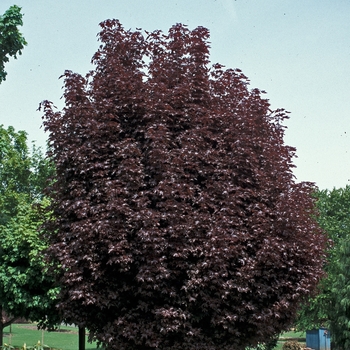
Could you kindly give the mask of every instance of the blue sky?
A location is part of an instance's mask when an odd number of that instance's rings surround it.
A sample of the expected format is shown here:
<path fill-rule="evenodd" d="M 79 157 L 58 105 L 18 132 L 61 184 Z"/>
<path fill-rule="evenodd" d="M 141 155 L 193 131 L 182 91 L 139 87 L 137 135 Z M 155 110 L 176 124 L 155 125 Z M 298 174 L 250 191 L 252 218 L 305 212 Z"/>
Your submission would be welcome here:
<path fill-rule="evenodd" d="M 173 0 L 168 2 L 161 0 L 0 0 L 0 15 L 13 4 L 20 6 L 24 15 L 24 25 L 21 30 L 29 43 L 18 60 L 13 60 L 7 64 L 8 78 L 0 86 L 0 124 L 9 125 L 28 132 L 30 140 L 36 140 L 36 144 L 44 146 L 47 136 L 41 128 L 41 114 L 35 110 L 43 99 L 52 100 L 58 107 L 62 107 L 62 81 L 57 79 L 67 68 L 83 75 L 92 68 L 90 60 L 98 46 L 96 35 L 99 31 L 98 23 L 109 18 L 118 18 L 126 29 L 140 27 L 146 30 L 160 29 L 166 32 L 174 23 L 185 23 L 192 29 L 198 26 L 207 27 L 211 33 L 211 62 L 224 64 L 228 68 L 240 68 L 251 81 L 251 87 L 265 90 L 273 108 L 284 108 L 291 112 L 285 139 L 286 143 L 297 148 L 296 168 L 294 172 L 298 181 L 312 181 L 322 189 L 340 188 L 350 183 L 350 2 L 345 0 Z"/>

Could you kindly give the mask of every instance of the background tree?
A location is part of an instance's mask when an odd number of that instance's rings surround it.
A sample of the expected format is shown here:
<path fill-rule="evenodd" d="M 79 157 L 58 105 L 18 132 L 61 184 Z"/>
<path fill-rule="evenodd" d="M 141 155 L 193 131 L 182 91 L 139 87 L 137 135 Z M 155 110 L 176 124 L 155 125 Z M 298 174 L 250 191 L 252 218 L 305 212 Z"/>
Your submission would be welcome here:
<path fill-rule="evenodd" d="M 317 199 L 316 205 L 319 213 L 317 217 L 317 221 L 327 234 L 330 240 L 328 248 L 328 255 L 327 262 L 325 266 L 326 276 L 320 282 L 317 295 L 307 300 L 299 312 L 296 327 L 303 330 L 318 328 L 322 326 L 329 327 L 331 322 L 335 322 L 340 315 L 333 317 L 335 311 L 334 307 L 335 299 L 338 299 L 338 293 L 333 293 L 336 291 L 335 286 L 342 282 L 339 279 L 341 274 L 340 270 L 346 256 L 346 246 L 348 244 L 350 233 L 350 185 L 343 188 L 330 190 L 317 190 L 315 196 Z"/>
<path fill-rule="evenodd" d="M 331 333 L 332 347 L 337 350 L 344 350 L 349 348 L 350 344 L 350 333 L 349 329 L 350 319 L 350 293 L 349 289 L 350 275 L 349 269 L 350 257 L 350 242 L 347 238 L 340 247 L 338 255 L 339 259 L 336 270 L 337 274 L 331 289 L 331 307 L 327 308 L 329 319 L 329 324 Z"/>
<path fill-rule="evenodd" d="M 52 325 L 56 320 L 58 315 L 55 309 L 55 299 L 58 291 L 53 287 L 53 279 L 48 273 L 43 251 L 48 245 L 39 235 L 38 229 L 45 219 L 46 211 L 42 209 L 49 203 L 43 196 L 43 188 L 46 184 L 49 175 L 53 173 L 52 165 L 44 158 L 39 149 L 34 148 L 30 153 L 27 144 L 27 137 L 24 131 L 16 132 L 13 127 L 5 128 L 0 125 L 0 243 L 0 315 L 4 310 L 9 317 L 5 323 L 1 316 L 0 325 L 0 341 L 2 342 L 2 329 L 19 317 L 39 321 L 42 326 Z"/>
<path fill-rule="evenodd" d="M 258 89 L 248 90 L 248 80 L 240 70 L 225 69 L 218 63 L 209 68 L 209 31 L 201 26 L 191 31 L 178 23 L 165 35 L 159 31 L 148 33 L 146 38 L 138 31 L 126 31 L 116 19 L 101 23 L 100 46 L 92 61 L 97 67 L 85 77 L 70 71 L 65 71 L 65 107 L 62 112 L 55 111 L 50 101 L 43 102 L 46 129 L 49 133 L 51 153 L 57 173 L 56 181 L 48 190 L 51 195 L 53 216 L 46 226 L 51 244 L 48 254 L 61 268 L 60 308 L 68 322 L 88 327 L 91 336 L 112 349 L 242 349 L 277 334 L 291 323 L 300 301 L 309 295 L 322 274 L 324 238 L 314 218 L 313 187 L 308 183 L 295 183 L 291 169 L 294 150 L 283 143 L 284 128 L 282 122 L 287 116 L 283 110 L 272 111 Z"/>
<path fill-rule="evenodd" d="M 18 27 L 23 25 L 21 10 L 21 8 L 13 4 L 0 18 L 0 83 L 5 80 L 6 80 L 5 63 L 9 61 L 9 57 L 13 56 L 15 59 L 17 54 L 21 55 L 22 50 L 27 43 L 23 36 L 18 29 Z"/>

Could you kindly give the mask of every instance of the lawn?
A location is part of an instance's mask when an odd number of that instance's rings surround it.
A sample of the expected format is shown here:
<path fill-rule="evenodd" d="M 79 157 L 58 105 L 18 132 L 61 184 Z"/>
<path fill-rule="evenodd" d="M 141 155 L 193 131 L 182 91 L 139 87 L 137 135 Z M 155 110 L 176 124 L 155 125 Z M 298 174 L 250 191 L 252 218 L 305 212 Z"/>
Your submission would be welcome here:
<path fill-rule="evenodd" d="M 23 347 L 24 342 L 28 346 L 34 346 L 38 341 L 52 348 L 66 350 L 78 350 L 78 329 L 75 327 L 61 326 L 57 332 L 50 332 L 38 330 L 37 331 L 36 324 L 14 324 L 10 327 L 5 328 L 3 342 L 11 345 L 17 348 Z M 305 333 L 290 331 L 282 334 L 275 350 L 281 350 L 285 340 L 296 340 L 305 346 Z M 96 349 L 96 343 L 91 344 L 86 342 L 86 349 L 89 350 Z"/>
<path fill-rule="evenodd" d="M 78 329 L 74 327 L 61 326 L 57 332 L 50 332 L 38 330 L 35 324 L 28 323 L 30 324 L 12 324 L 11 328 L 7 326 L 4 330 L 4 335 L 3 342 L 11 345 L 17 348 L 23 347 L 24 342 L 28 346 L 33 346 L 39 341 L 51 348 L 66 350 L 78 350 Z M 86 349 L 96 349 L 96 344 L 86 342 Z"/>

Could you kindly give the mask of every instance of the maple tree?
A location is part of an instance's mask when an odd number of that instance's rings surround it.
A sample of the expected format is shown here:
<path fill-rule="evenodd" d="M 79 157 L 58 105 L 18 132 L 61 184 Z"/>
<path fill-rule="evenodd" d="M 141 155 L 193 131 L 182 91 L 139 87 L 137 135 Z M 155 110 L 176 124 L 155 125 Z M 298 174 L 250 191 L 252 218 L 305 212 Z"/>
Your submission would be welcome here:
<path fill-rule="evenodd" d="M 209 65 L 209 31 L 202 27 L 191 30 L 180 24 L 174 25 L 166 35 L 160 31 L 148 32 L 125 30 L 117 19 L 101 22 L 100 47 L 92 59 L 95 69 L 84 76 L 68 71 L 63 74 L 65 106 L 62 111 L 56 110 L 50 101 L 42 101 L 45 128 L 49 133 L 50 153 L 56 169 L 56 180 L 50 188 L 52 218 L 46 224 L 50 246 L 47 256 L 61 268 L 61 290 L 59 308 L 67 321 L 89 329 L 91 339 L 95 339 L 111 349 L 240 349 L 267 339 L 290 326 L 300 302 L 311 293 L 322 274 L 325 238 L 314 218 L 315 214 L 312 183 L 295 183 L 292 172 L 294 148 L 285 145 L 283 120 L 289 115 L 282 109 L 273 111 L 259 89 L 249 90 L 249 81 L 239 69 L 226 69 L 220 64 Z"/>

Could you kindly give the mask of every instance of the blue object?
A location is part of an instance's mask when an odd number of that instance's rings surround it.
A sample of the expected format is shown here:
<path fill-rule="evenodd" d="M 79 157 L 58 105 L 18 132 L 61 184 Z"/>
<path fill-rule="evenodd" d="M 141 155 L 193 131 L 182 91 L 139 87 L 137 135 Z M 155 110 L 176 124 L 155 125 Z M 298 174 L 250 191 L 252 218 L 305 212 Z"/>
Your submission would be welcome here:
<path fill-rule="evenodd" d="M 330 333 L 326 328 L 318 328 L 320 329 L 315 329 L 307 331 L 306 332 L 306 346 L 315 350 L 330 350 L 331 348 Z"/>

